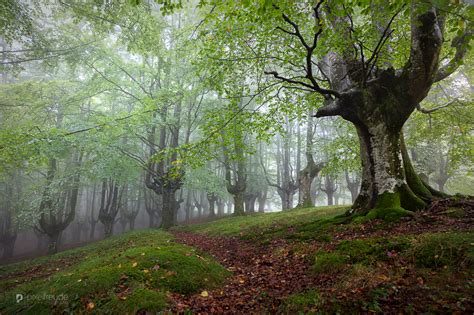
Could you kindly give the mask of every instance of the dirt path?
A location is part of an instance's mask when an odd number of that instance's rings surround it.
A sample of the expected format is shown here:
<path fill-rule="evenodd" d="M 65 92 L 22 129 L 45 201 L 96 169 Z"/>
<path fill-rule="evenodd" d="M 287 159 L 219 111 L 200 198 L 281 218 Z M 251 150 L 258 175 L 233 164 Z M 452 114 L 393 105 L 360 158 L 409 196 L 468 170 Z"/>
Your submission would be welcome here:
<path fill-rule="evenodd" d="M 302 292 L 309 288 L 316 288 L 327 293 L 331 296 L 335 294 L 342 299 L 359 299 L 362 291 L 334 292 L 334 276 L 323 274 L 316 275 L 310 272 L 314 253 L 322 247 L 326 251 L 342 240 L 362 239 L 369 237 L 391 237 L 399 235 L 417 235 L 429 232 L 462 231 L 472 230 L 474 223 L 474 203 L 470 200 L 453 201 L 444 200 L 433 203 L 428 211 L 417 214 L 414 218 L 403 220 L 397 224 L 386 226 L 382 229 L 376 226 L 382 222 L 376 220 L 352 227 L 348 226 L 338 232 L 332 231 L 332 241 L 323 244 L 314 240 L 309 242 L 289 242 L 284 239 L 274 239 L 268 244 L 262 244 L 257 241 L 244 240 L 238 237 L 215 237 L 187 232 L 174 232 L 177 241 L 199 249 L 210 254 L 224 266 L 233 273 L 224 287 L 188 296 L 177 294 L 171 295 L 173 313 L 183 313 L 190 310 L 193 314 L 249 314 L 276 313 L 281 305 L 282 300 L 293 294 Z M 433 303 L 432 299 L 425 296 L 414 297 L 413 288 L 419 291 L 419 276 L 407 274 L 402 280 L 406 283 L 392 299 L 385 301 L 387 310 L 394 310 L 412 297 L 421 305 L 428 305 Z M 449 217 L 442 213 L 449 206 L 463 208 L 465 215 L 460 217 Z M 388 275 L 390 269 L 394 269 L 394 265 L 407 263 L 396 259 L 385 267 Z M 382 282 L 389 278 L 382 273 L 377 281 Z"/>
<path fill-rule="evenodd" d="M 174 302 L 172 312 L 181 312 L 189 310 L 194 314 L 200 313 L 233 314 L 246 314 L 268 312 L 274 313 L 280 304 L 281 299 L 291 294 L 301 292 L 316 282 L 321 282 L 322 279 L 318 279 L 307 272 L 310 265 L 306 254 L 300 251 L 295 253 L 295 248 L 284 240 L 278 239 L 264 246 L 259 244 L 234 237 L 211 237 L 199 234 L 176 232 L 177 241 L 195 247 L 212 255 L 223 265 L 234 273 L 225 286 L 208 292 L 208 296 L 204 297 L 199 294 L 188 296 L 175 294 L 172 298 Z M 315 247 L 306 249 L 316 250 L 316 244 Z"/>

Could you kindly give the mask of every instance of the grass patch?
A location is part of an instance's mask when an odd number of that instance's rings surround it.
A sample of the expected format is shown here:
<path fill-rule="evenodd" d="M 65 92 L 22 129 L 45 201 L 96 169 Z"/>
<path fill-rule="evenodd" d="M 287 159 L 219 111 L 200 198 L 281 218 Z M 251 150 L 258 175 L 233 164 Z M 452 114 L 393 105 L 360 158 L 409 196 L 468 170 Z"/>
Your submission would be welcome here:
<path fill-rule="evenodd" d="M 434 268 L 440 268 L 445 266 L 450 267 L 463 268 L 474 264 L 474 232 L 458 233 L 460 232 L 452 232 L 450 233 L 430 233 L 422 235 L 415 239 L 411 247 L 407 252 L 406 255 L 417 267 Z"/>
<path fill-rule="evenodd" d="M 284 300 L 280 306 L 278 310 L 279 313 L 288 314 L 302 314 L 313 313 L 317 311 L 324 303 L 323 299 L 319 293 L 315 290 L 311 289 L 302 293 L 296 294 L 291 295 Z"/>
<path fill-rule="evenodd" d="M 474 264 L 474 232 L 451 232 L 449 233 L 429 233 L 416 236 L 402 236 L 390 238 L 380 237 L 342 241 L 330 252 L 318 251 L 315 256 L 313 270 L 318 273 L 324 273 L 333 274 L 339 272 L 347 264 L 359 264 L 369 266 L 373 265 L 381 261 L 388 261 L 394 257 L 401 256 L 409 262 L 420 268 L 430 268 L 434 269 L 443 267 L 445 268 L 450 267 L 458 269 L 462 269 Z"/>
<path fill-rule="evenodd" d="M 349 261 L 349 256 L 345 255 L 338 252 L 331 252 L 329 253 L 325 252 L 321 252 L 315 255 L 315 261 L 313 266 L 312 271 L 316 273 L 335 274 L 341 271 L 347 265 Z"/>
<path fill-rule="evenodd" d="M 11 286 L 15 275 L 22 274 L 27 278 L 31 276 L 33 280 L 20 282 L 7 290 L 4 294 L 0 295 L 0 312 L 10 313 L 25 312 L 39 314 L 71 312 L 80 313 L 91 310 L 101 313 L 131 313 L 141 310 L 154 312 L 162 310 L 166 305 L 166 296 L 169 291 L 186 294 L 216 287 L 222 284 L 229 272 L 207 255 L 196 252 L 193 248 L 172 242 L 172 234 L 157 230 L 142 230 L 115 237 L 87 246 L 40 259 L 2 267 L 3 280 L 0 280 L 0 285 Z M 68 267 L 57 270 L 46 278 L 40 279 L 34 277 L 34 266 L 72 258 L 77 260 Z M 16 294 L 23 294 L 24 300 L 19 303 L 16 302 Z"/>
<path fill-rule="evenodd" d="M 334 274 L 340 272 L 348 264 L 356 264 L 371 265 L 378 261 L 389 260 L 392 255 L 406 250 L 411 245 L 408 239 L 404 237 L 391 238 L 393 239 L 381 238 L 372 238 L 356 240 L 349 240 L 341 241 L 332 252 L 318 251 L 315 256 L 315 261 L 313 265 L 313 272 L 320 273 Z"/>
<path fill-rule="evenodd" d="M 222 218 L 215 221 L 194 225 L 178 227 L 177 230 L 208 234 L 209 235 L 225 235 L 230 236 L 239 235 L 244 238 L 255 238 L 264 239 L 278 236 L 301 239 L 313 238 L 317 233 L 318 229 L 325 224 L 325 220 L 341 214 L 347 210 L 347 206 L 326 206 L 322 207 L 300 209 L 296 209 L 274 213 L 260 213 L 242 216 Z"/>

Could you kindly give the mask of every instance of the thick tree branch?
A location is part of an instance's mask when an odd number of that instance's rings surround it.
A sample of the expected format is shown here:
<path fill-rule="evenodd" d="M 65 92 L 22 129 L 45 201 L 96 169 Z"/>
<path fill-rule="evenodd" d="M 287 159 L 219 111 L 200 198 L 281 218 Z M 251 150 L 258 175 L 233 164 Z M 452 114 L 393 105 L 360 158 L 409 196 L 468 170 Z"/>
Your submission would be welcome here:
<path fill-rule="evenodd" d="M 443 37 L 442 32 L 442 25 L 444 20 L 442 16 L 438 17 L 438 12 L 432 4 L 430 5 L 413 2 L 412 6 L 411 37 L 411 47 L 409 59 L 403 70 L 402 76 L 406 77 L 407 87 L 407 93 L 410 97 L 411 104 L 414 106 L 422 100 L 427 94 L 432 84 L 438 68 L 439 56 L 441 50 Z"/>

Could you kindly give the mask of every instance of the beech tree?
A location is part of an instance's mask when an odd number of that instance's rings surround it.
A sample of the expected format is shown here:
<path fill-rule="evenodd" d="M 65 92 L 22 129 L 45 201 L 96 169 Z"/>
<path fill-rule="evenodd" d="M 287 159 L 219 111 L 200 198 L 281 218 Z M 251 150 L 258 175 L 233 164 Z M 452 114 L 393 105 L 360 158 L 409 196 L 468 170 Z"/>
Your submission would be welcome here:
<path fill-rule="evenodd" d="M 446 2 L 416 1 L 384 4 L 380 3 L 352 2 L 350 7 L 339 1 L 319 1 L 315 3 L 303 2 L 298 5 L 261 3 L 256 17 L 250 17 L 249 4 L 220 5 L 216 2 L 215 16 L 225 15 L 226 26 L 233 35 L 233 41 L 239 40 L 251 47 L 246 57 L 250 60 L 252 56 L 265 66 L 265 73 L 284 86 L 321 95 L 324 103 L 316 112 L 316 117 L 339 116 L 355 125 L 359 139 L 362 170 L 361 189 L 350 213 L 364 214 L 371 213 L 370 217 L 396 217 L 410 214 L 409 210 L 420 210 L 438 193 L 419 178 L 412 166 L 403 143 L 402 127 L 411 114 L 427 95 L 433 83 L 445 79 L 457 69 L 468 49 L 472 31 L 469 19 L 460 18 L 468 11 L 468 4 L 457 5 Z M 250 25 L 246 31 L 236 29 L 244 20 Z M 445 50 L 451 60 L 442 61 Z"/>

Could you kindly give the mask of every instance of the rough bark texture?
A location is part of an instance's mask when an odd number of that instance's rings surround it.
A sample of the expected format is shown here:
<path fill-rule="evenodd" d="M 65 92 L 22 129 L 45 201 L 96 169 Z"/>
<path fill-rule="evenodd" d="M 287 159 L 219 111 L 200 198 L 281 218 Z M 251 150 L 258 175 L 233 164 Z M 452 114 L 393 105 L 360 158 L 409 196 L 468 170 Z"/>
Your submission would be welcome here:
<path fill-rule="evenodd" d="M 425 186 L 433 195 L 433 190 L 425 184 L 412 187 L 412 183 L 421 181 L 416 174 L 409 174 L 408 158 L 402 157 L 402 127 L 413 111 L 427 95 L 433 83 L 442 79 L 453 73 L 461 62 L 472 34 L 470 23 L 466 23 L 465 32 L 450 43 L 456 50 L 456 55 L 443 68 L 438 69 L 442 45 L 446 11 L 438 8 L 433 1 L 412 1 L 410 7 L 400 6 L 385 26 L 376 28 L 380 33 L 379 41 L 373 50 L 369 51 L 372 56 L 364 55 L 367 50 L 363 43 L 354 39 L 353 21 L 350 15 L 334 15 L 332 9 L 345 10 L 343 6 L 337 3 L 329 3 L 323 7 L 319 1 L 313 9 L 315 22 L 317 26 L 311 42 L 301 33 L 301 27 L 282 12 L 281 17 L 290 29 L 277 28 L 287 36 L 291 36 L 298 42 L 306 58 L 303 67 L 305 75 L 286 76 L 276 71 L 264 72 L 287 84 L 297 85 L 305 90 L 321 94 L 325 99 L 325 103 L 316 113 L 315 117 L 339 116 L 354 124 L 359 137 L 361 159 L 363 168 L 360 192 L 354 203 L 351 213 L 365 214 L 369 213 L 372 217 L 391 218 L 412 214 L 409 210 L 418 210 L 427 204 L 417 194 Z M 378 62 L 381 52 L 388 51 L 384 44 L 393 41 L 391 25 L 399 13 L 406 9 L 411 13 L 411 45 L 408 60 L 401 69 L 395 70 L 388 62 L 382 63 Z M 329 89 L 319 85 L 321 81 L 315 76 L 313 54 L 317 47 L 319 35 L 327 28 L 337 31 L 347 42 L 341 52 L 328 52 L 317 65 L 319 73 L 329 84 Z M 319 13 L 322 7 L 325 14 Z"/>
<path fill-rule="evenodd" d="M 339 115 L 354 124 L 357 130 L 360 142 L 361 161 L 363 169 L 360 193 L 353 205 L 353 212 L 364 214 L 369 213 L 370 217 L 391 218 L 410 214 L 409 210 L 420 210 L 433 196 L 414 171 L 403 143 L 402 127 L 419 102 L 425 98 L 437 76 L 440 51 L 443 39 L 444 16 L 429 3 L 422 5 L 415 2 L 412 4 L 411 41 L 411 48 L 409 60 L 403 69 L 396 71 L 392 68 L 380 69 L 373 65 L 368 69 L 367 63 L 360 60 L 349 62 L 346 55 L 342 59 L 336 55 L 329 63 L 329 67 L 342 62 L 346 69 L 346 77 L 342 80 L 340 75 L 342 71 L 333 71 L 332 86 L 338 92 L 326 92 L 326 104 L 318 110 L 316 117 Z"/>

